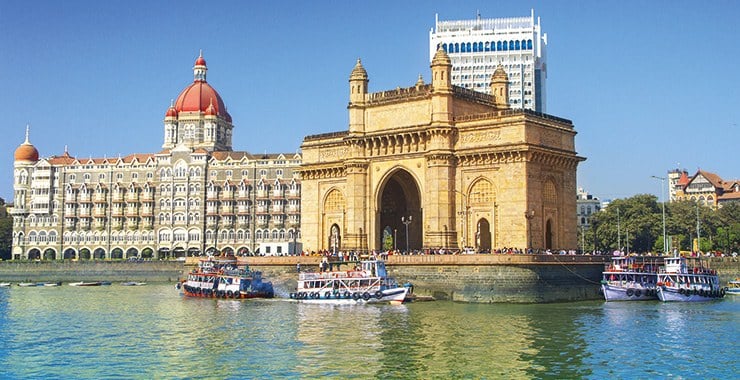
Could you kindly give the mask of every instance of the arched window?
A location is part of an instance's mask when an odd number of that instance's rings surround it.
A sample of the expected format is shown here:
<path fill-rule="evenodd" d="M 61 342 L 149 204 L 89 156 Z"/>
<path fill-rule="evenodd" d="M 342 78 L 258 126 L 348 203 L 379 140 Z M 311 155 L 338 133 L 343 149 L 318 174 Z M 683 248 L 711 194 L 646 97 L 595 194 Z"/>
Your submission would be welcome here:
<path fill-rule="evenodd" d="M 501 51 L 502 49 L 502 42 L 500 41 L 498 41 L 496 47 L 497 45 L 496 50 Z"/>
<path fill-rule="evenodd" d="M 530 39 L 531 40 L 527 40 L 527 49 L 530 50 L 532 49 L 532 40 Z"/>
<path fill-rule="evenodd" d="M 515 50 L 520 50 L 520 41 L 516 40 L 518 41 L 515 41 Z"/>

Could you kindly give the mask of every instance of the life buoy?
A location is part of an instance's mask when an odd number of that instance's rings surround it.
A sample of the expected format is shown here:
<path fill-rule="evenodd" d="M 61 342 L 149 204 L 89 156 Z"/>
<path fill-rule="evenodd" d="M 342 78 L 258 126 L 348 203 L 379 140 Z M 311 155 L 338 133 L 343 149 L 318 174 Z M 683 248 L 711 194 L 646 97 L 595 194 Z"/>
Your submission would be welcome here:
<path fill-rule="evenodd" d="M 326 299 L 330 299 L 332 295 L 332 292 L 330 291 L 326 291 L 324 295 Z"/>
<path fill-rule="evenodd" d="M 629 297 L 633 296 L 634 292 L 635 291 L 631 288 L 630 288 L 628 289 L 627 289 L 626 293 L 628 297 Z"/>
<path fill-rule="evenodd" d="M 382 291 L 379 290 L 375 292 L 375 297 L 376 299 L 380 299 L 384 296 L 383 295 Z"/>
<path fill-rule="evenodd" d="M 368 292 L 364 292 L 362 296 L 363 300 L 368 301 L 371 297 L 369 293 Z"/>
<path fill-rule="evenodd" d="M 636 297 L 640 297 L 642 293 L 640 289 L 636 289 L 634 292 L 634 294 Z"/>

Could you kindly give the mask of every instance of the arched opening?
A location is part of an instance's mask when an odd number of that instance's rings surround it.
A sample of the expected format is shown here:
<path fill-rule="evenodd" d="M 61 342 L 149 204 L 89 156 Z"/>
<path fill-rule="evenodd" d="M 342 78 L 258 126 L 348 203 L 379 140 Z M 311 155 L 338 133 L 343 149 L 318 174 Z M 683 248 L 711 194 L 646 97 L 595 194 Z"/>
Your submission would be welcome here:
<path fill-rule="evenodd" d="M 91 257 L 91 253 L 89 249 L 85 248 L 84 248 L 80 250 L 79 258 L 83 260 L 89 260 Z"/>
<path fill-rule="evenodd" d="M 331 251 L 335 253 L 340 250 L 341 244 L 341 230 L 337 224 L 333 224 L 330 229 L 330 233 L 328 239 L 328 246 Z"/>
<path fill-rule="evenodd" d="M 138 257 L 138 251 L 137 249 L 132 247 L 133 248 L 129 248 L 126 252 L 126 258 Z"/>
<path fill-rule="evenodd" d="M 186 252 L 184 248 L 180 247 L 176 247 L 173 251 L 172 257 L 175 258 L 185 257 L 186 256 Z"/>
<path fill-rule="evenodd" d="M 51 248 L 47 248 L 44 252 L 43 256 L 44 258 L 44 260 L 55 260 L 56 258 L 56 252 L 55 250 Z"/>
<path fill-rule="evenodd" d="M 40 260 L 41 258 L 41 251 L 35 248 L 33 249 L 31 249 L 28 254 L 28 259 L 31 260 Z"/>
<path fill-rule="evenodd" d="M 485 218 L 480 218 L 477 223 L 476 238 L 476 249 L 478 252 L 489 253 L 492 248 L 491 230 L 489 221 Z"/>
<path fill-rule="evenodd" d="M 375 249 L 383 250 L 384 242 L 383 230 L 390 229 L 398 232 L 394 234 L 397 238 L 397 249 L 404 251 L 412 251 L 421 249 L 423 244 L 423 230 L 420 190 L 415 180 L 410 173 L 404 170 L 398 170 L 388 178 L 382 187 L 378 198 L 379 202 L 378 208 L 379 212 L 375 245 Z"/>
<path fill-rule="evenodd" d="M 222 249 L 222 255 L 225 255 L 230 256 L 234 255 L 234 251 L 233 248 L 229 247 L 226 247 Z"/>
<path fill-rule="evenodd" d="M 553 239 L 552 222 L 549 218 L 546 223 L 545 238 L 545 248 L 548 249 L 553 249 Z"/>
<path fill-rule="evenodd" d="M 104 249 L 102 248 L 97 248 L 93 253 L 93 258 L 96 259 L 105 259 L 106 255 L 106 253 Z"/>
<path fill-rule="evenodd" d="M 144 248 L 146 249 L 142 250 L 142 255 L 141 253 L 142 258 L 149 259 L 153 257 L 153 255 L 154 251 L 150 248 Z"/>
<path fill-rule="evenodd" d="M 164 248 L 160 248 L 157 253 L 157 258 L 161 259 L 166 258 L 164 259 L 169 258 L 170 254 L 170 249 L 166 247 L 162 247 Z"/>
<path fill-rule="evenodd" d="M 76 259 L 76 254 L 74 250 L 75 249 L 69 248 L 64 251 L 63 256 L 64 259 L 72 259 L 72 260 Z"/>
<path fill-rule="evenodd" d="M 382 237 L 382 244 L 383 242 L 382 249 L 385 251 L 393 250 L 397 248 L 393 231 L 390 226 L 386 226 L 383 230 Z"/>
<path fill-rule="evenodd" d="M 114 259 L 122 259 L 123 257 L 123 250 L 120 248 L 114 248 L 111 252 L 111 258 Z"/>
<path fill-rule="evenodd" d="M 200 256 L 200 249 L 195 247 L 192 247 L 187 250 L 187 256 L 193 257 Z"/>

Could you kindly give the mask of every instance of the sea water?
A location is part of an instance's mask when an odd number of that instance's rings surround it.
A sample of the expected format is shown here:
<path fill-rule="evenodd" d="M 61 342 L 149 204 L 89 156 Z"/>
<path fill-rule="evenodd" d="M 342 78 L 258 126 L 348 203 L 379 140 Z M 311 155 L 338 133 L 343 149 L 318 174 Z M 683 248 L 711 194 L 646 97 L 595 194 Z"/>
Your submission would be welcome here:
<path fill-rule="evenodd" d="M 127 288 L 118 284 L 99 287 L 71 287 L 66 284 L 60 287 L 0 288 L 0 379 L 102 379 L 109 378 L 160 379 L 381 378 L 385 379 L 532 378 L 713 378 L 722 379 L 737 378 L 739 372 L 737 355 L 740 317 L 740 297 L 705 303 L 615 302 L 609 303 L 598 301 L 549 304 L 468 304 L 438 301 L 399 305 L 336 306 L 300 304 L 284 299 L 260 300 L 224 300 L 185 298 L 169 283 Z"/>

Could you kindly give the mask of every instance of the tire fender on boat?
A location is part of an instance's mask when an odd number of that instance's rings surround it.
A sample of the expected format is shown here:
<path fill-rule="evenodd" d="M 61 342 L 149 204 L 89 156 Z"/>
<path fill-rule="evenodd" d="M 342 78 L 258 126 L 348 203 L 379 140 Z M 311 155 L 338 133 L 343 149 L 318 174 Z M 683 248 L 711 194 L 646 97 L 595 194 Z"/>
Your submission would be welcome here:
<path fill-rule="evenodd" d="M 636 297 L 640 297 L 642 292 L 641 291 L 640 289 L 636 289 L 634 292 L 634 294 Z"/>
<path fill-rule="evenodd" d="M 371 297 L 369 293 L 368 292 L 364 292 L 362 296 L 363 300 L 368 301 Z"/>
<path fill-rule="evenodd" d="M 686 293 L 685 292 L 683 288 L 681 288 L 680 290 L 679 288 L 679 293 L 682 294 Z"/>
<path fill-rule="evenodd" d="M 375 292 L 375 297 L 376 299 L 380 299 L 384 296 L 383 295 L 382 291 L 379 290 Z"/>
<path fill-rule="evenodd" d="M 332 295 L 332 292 L 330 291 L 326 291 L 324 295 L 326 299 L 330 299 Z"/>
<path fill-rule="evenodd" d="M 233 292 L 230 290 L 226 292 L 227 297 L 231 298 L 233 296 Z"/>
<path fill-rule="evenodd" d="M 629 297 L 633 296 L 634 292 L 635 291 L 631 288 L 628 288 L 626 292 L 627 296 Z"/>
<path fill-rule="evenodd" d="M 350 292 L 349 291 L 345 291 L 343 294 L 345 298 L 350 298 L 351 296 Z"/>
<path fill-rule="evenodd" d="M 360 293 L 356 292 L 352 294 L 352 298 L 355 300 L 358 300 L 360 297 Z"/>

